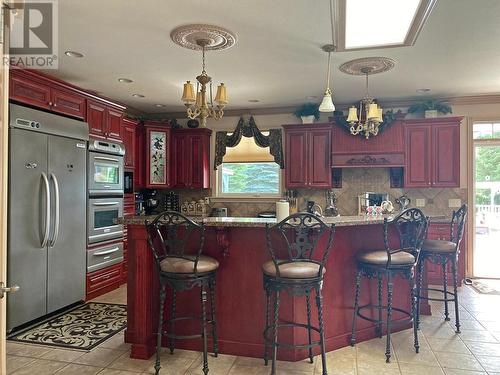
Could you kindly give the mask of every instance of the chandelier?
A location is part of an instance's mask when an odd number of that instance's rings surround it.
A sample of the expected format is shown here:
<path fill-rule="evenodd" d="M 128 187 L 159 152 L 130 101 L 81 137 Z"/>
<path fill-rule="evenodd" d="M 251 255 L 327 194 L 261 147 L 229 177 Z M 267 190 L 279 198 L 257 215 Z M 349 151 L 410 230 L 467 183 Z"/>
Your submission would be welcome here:
<path fill-rule="evenodd" d="M 350 131 L 352 135 L 364 134 L 365 138 L 368 139 L 371 135 L 376 136 L 379 130 L 379 126 L 383 121 L 383 109 L 375 102 L 374 98 L 369 95 L 368 75 L 374 70 L 370 67 L 365 67 L 360 70 L 365 74 L 366 80 L 366 92 L 364 98 L 361 99 L 359 105 L 359 117 L 358 114 L 358 110 L 355 106 L 351 106 L 349 109 L 347 121 L 350 125 Z"/>
<path fill-rule="evenodd" d="M 187 117 L 190 119 L 200 118 L 200 126 L 206 128 L 207 118 L 213 118 L 220 121 L 224 114 L 224 107 L 228 104 L 226 87 L 222 82 L 217 88 L 215 99 L 212 96 L 212 80 L 205 70 L 205 48 L 210 44 L 210 40 L 206 39 L 197 39 L 196 44 L 202 49 L 202 71 L 200 75 L 196 77 L 197 82 L 196 87 L 196 95 L 194 89 L 194 85 L 189 81 L 185 82 L 183 89 L 182 100 L 186 107 Z M 209 93 L 206 92 L 208 88 Z"/>

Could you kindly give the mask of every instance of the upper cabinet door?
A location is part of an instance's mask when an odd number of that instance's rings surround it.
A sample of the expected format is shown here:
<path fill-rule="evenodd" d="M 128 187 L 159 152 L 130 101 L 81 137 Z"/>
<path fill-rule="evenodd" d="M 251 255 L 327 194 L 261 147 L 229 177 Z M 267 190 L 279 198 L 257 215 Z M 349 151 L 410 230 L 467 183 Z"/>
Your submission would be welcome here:
<path fill-rule="evenodd" d="M 74 94 L 66 91 L 55 89 L 51 89 L 51 95 L 52 109 L 57 112 L 81 119 L 85 119 L 86 102 L 84 97 L 80 95 Z"/>
<path fill-rule="evenodd" d="M 189 158 L 188 145 L 188 137 L 186 133 L 180 134 L 174 132 L 172 144 L 172 169 L 173 183 L 174 187 L 179 188 L 189 188 L 188 167 L 189 163 L 187 159 Z"/>
<path fill-rule="evenodd" d="M 299 188 L 308 187 L 308 132 L 305 130 L 290 130 L 285 132 L 285 165 L 286 187 L 289 188 Z"/>
<path fill-rule="evenodd" d="M 309 131 L 308 138 L 309 136 L 308 143 L 309 157 L 308 176 L 309 186 L 316 188 L 331 188 L 332 184 L 331 171 L 331 149 L 330 145 L 331 135 L 331 130 L 320 129 L 316 130 L 314 129 Z"/>
<path fill-rule="evenodd" d="M 87 106 L 87 121 L 89 125 L 89 131 L 91 135 L 102 137 L 106 137 L 107 111 L 106 107 L 96 102 L 88 101 Z"/>
<path fill-rule="evenodd" d="M 460 127 L 457 125 L 440 125 L 433 128 L 433 163 L 433 187 L 460 187 Z"/>
<path fill-rule="evenodd" d="M 171 186 L 170 172 L 171 158 L 171 152 L 170 147 L 171 143 L 170 138 L 170 128 L 164 127 L 145 126 L 146 144 L 147 149 L 146 170 L 146 188 L 170 188 Z"/>
<path fill-rule="evenodd" d="M 11 100 L 17 101 L 45 109 L 50 109 L 51 105 L 51 92 L 50 87 L 41 83 L 37 83 L 36 81 L 26 79 L 12 74 L 10 80 L 10 91 L 9 96 Z"/>
<path fill-rule="evenodd" d="M 107 135 L 110 139 L 111 138 L 118 140 L 121 140 L 121 129 L 123 113 L 121 111 L 117 111 L 113 109 L 109 108 L 108 110 L 107 121 Z"/>
<path fill-rule="evenodd" d="M 405 185 L 405 187 L 429 187 L 432 185 L 431 178 L 431 162 L 430 164 L 432 150 L 431 145 L 431 128 L 429 125 L 421 126 L 413 126 L 411 125 L 406 127 L 405 131 L 406 147 Z"/>
<path fill-rule="evenodd" d="M 135 124 L 124 119 L 122 123 L 122 132 L 121 137 L 123 141 L 125 147 L 124 166 L 126 168 L 135 168 L 135 147 L 136 139 L 135 141 L 136 133 Z"/>
<path fill-rule="evenodd" d="M 209 145 L 210 135 L 193 135 L 189 140 L 190 157 L 189 162 L 188 171 L 190 178 L 190 188 L 198 188 L 196 189 L 210 188 L 210 171 L 209 166 L 210 162 Z"/>

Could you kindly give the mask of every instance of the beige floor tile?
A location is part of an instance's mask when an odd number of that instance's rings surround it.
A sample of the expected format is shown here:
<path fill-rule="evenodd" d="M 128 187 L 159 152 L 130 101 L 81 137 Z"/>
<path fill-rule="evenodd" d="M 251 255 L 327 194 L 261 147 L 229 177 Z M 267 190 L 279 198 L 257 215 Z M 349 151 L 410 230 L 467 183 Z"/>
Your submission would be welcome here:
<path fill-rule="evenodd" d="M 390 375 L 397 375 L 401 374 L 398 364 L 394 361 L 390 363 L 386 363 L 383 359 L 382 361 L 378 361 L 374 362 L 370 361 L 358 361 L 357 366 L 357 374 L 360 375 L 375 375 L 373 374 L 381 375 L 385 374 Z"/>
<path fill-rule="evenodd" d="M 478 355 L 484 355 L 500 357 L 500 343 L 493 343 L 473 342 L 467 341 L 466 344 L 472 352 L 473 354 Z"/>
<path fill-rule="evenodd" d="M 482 371 L 473 371 L 457 369 L 451 369 L 445 368 L 444 370 L 446 375 L 487 375 L 487 373 Z"/>
<path fill-rule="evenodd" d="M 485 331 L 486 329 L 481 323 L 475 320 L 461 320 L 460 323 L 460 329 L 467 330 Z M 455 329 L 455 321 L 453 317 L 448 323 L 452 328 L 453 329 Z"/>
<path fill-rule="evenodd" d="M 38 358 L 54 349 L 46 346 L 39 345 L 35 345 L 23 344 L 10 341 L 7 341 L 6 352 L 8 354 L 20 356 L 33 357 Z"/>
<path fill-rule="evenodd" d="M 254 367 L 263 366 L 265 361 L 261 358 L 240 357 L 237 357 L 234 363 L 234 367 L 235 366 Z"/>
<path fill-rule="evenodd" d="M 454 329 L 448 324 L 446 323 L 441 324 L 443 325 L 435 326 L 421 324 L 421 330 L 426 337 L 444 338 L 448 338 L 452 337 L 457 334 L 456 333 Z"/>
<path fill-rule="evenodd" d="M 470 350 L 467 347 L 463 341 L 457 336 L 447 339 L 443 339 L 431 337 L 427 338 L 427 342 L 429 343 L 430 348 L 434 351 L 449 352 L 458 353 L 471 354 Z"/>
<path fill-rule="evenodd" d="M 441 367 L 432 367 L 423 365 L 415 364 L 403 363 L 399 363 L 400 370 L 402 375 L 443 375 L 444 373 Z"/>
<path fill-rule="evenodd" d="M 152 364 L 154 360 L 143 360 L 130 358 L 130 352 L 125 352 L 106 367 L 113 369 L 120 370 L 125 370 L 134 372 L 138 372 L 140 373 L 147 370 Z"/>
<path fill-rule="evenodd" d="M 233 365 L 237 357 L 236 356 L 226 355 L 219 354 L 217 358 L 212 355 L 208 355 L 208 360 L 209 372 L 212 374 L 217 374 L 226 375 L 229 371 Z M 203 368 L 203 359 L 201 354 L 191 365 L 188 370 L 187 374 L 199 375 L 203 375 L 202 366 Z"/>
<path fill-rule="evenodd" d="M 444 368 L 450 368 L 466 370 L 477 371 L 483 371 L 483 368 L 473 355 L 461 354 L 457 353 L 439 352 L 434 352 L 440 364 Z"/>
<path fill-rule="evenodd" d="M 166 349 L 160 357 L 161 373 L 167 375 L 182 374 L 187 371 L 192 364 L 201 356 L 201 353 L 196 352 L 192 351 L 176 350 L 172 356 Z M 154 374 L 155 357 L 152 357 L 150 365 L 146 371 L 148 373 Z"/>
<path fill-rule="evenodd" d="M 123 354 L 123 352 L 110 349 L 100 348 L 98 347 L 87 353 L 78 358 L 74 361 L 75 363 L 91 365 L 99 367 L 105 367 L 107 366 L 116 359 Z"/>
<path fill-rule="evenodd" d="M 85 352 L 81 351 L 61 349 L 55 349 L 45 353 L 42 357 L 42 358 L 50 360 L 52 360 L 64 362 L 73 362 L 78 358 L 85 354 Z"/>
<path fill-rule="evenodd" d="M 51 361 L 43 359 L 36 359 L 36 360 L 21 368 L 17 370 L 12 373 L 14 375 L 50 375 L 54 374 L 58 370 L 67 365 L 67 363 L 55 361 Z"/>
<path fill-rule="evenodd" d="M 500 372 L 500 357 L 487 356 L 483 356 L 477 355 L 476 358 L 482 366 L 486 371 L 491 372 L 495 371 Z"/>
<path fill-rule="evenodd" d="M 349 356 L 337 356 L 333 357 L 328 355 L 327 360 L 327 370 L 329 375 L 335 375 L 339 374 L 348 375 L 356 375 L 357 371 L 357 361 L 355 357 Z M 323 367 L 319 356 L 315 358 L 316 367 L 315 365 L 315 374 L 322 374 Z"/>
<path fill-rule="evenodd" d="M 370 361 L 374 362 L 381 361 L 385 361 L 386 340 L 385 337 L 381 339 L 378 338 L 363 342 L 356 345 L 358 362 Z M 391 353 L 394 353 L 394 349 L 391 345 Z"/>
<path fill-rule="evenodd" d="M 135 375 L 140 374 L 140 372 L 136 372 L 123 370 L 112 369 L 106 368 L 99 373 L 99 375 Z"/>
<path fill-rule="evenodd" d="M 355 347 L 347 346 L 348 347 L 341 348 L 327 353 L 326 355 L 329 360 L 330 358 L 334 360 L 337 358 L 350 358 L 355 359 L 356 357 L 356 349 Z M 319 359 L 319 356 L 316 357 Z"/>
<path fill-rule="evenodd" d="M 103 368 L 85 365 L 76 364 L 74 363 L 70 363 L 61 369 L 55 374 L 60 375 L 94 375 L 98 373 L 103 370 Z"/>
<path fill-rule="evenodd" d="M 235 364 L 230 370 L 228 374 L 229 375 L 269 375 L 271 369 L 268 365 L 267 367 L 262 364 L 259 366 L 243 366 L 237 365 Z"/>
<path fill-rule="evenodd" d="M 440 366 L 434 354 L 431 350 L 420 350 L 418 354 L 413 350 L 409 350 L 400 348 L 396 348 L 395 354 L 398 362 L 431 366 Z"/>
<path fill-rule="evenodd" d="M 123 330 L 122 332 L 115 335 L 100 345 L 99 346 L 100 348 L 104 348 L 117 350 L 126 351 L 130 350 L 130 348 L 131 344 L 125 343 L 124 340 L 124 335 Z"/>
<path fill-rule="evenodd" d="M 34 358 L 26 357 L 19 356 L 7 355 L 6 360 L 7 370 L 7 374 L 10 374 L 16 370 L 21 368 L 36 360 Z"/>
<path fill-rule="evenodd" d="M 465 330 L 461 330 L 461 332 L 459 335 L 462 340 L 467 341 L 489 342 L 493 343 L 497 343 L 498 341 L 491 333 L 487 331 Z"/>

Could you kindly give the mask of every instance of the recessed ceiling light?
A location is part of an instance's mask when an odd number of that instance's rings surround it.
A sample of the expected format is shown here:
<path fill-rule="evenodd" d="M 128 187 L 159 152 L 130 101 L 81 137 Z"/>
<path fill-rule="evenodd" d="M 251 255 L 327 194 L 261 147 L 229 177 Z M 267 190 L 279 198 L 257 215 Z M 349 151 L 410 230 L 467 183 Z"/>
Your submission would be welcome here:
<path fill-rule="evenodd" d="M 81 58 L 85 56 L 81 53 L 74 51 L 67 50 L 69 51 L 65 51 L 65 55 L 69 57 Z"/>
<path fill-rule="evenodd" d="M 132 83 L 133 81 L 133 80 L 126 78 L 118 78 L 118 81 L 121 83 Z"/>
<path fill-rule="evenodd" d="M 312 96 L 307 96 L 306 99 L 309 100 L 313 100 L 318 99 L 318 97 L 314 95 L 310 95 Z"/>
<path fill-rule="evenodd" d="M 417 89 L 416 92 L 421 93 L 423 93 L 431 91 L 431 89 L 427 88 L 419 88 L 421 89 Z"/>
<path fill-rule="evenodd" d="M 164 104 L 155 104 L 155 106 L 161 108 L 167 106 Z"/>
<path fill-rule="evenodd" d="M 251 99 L 247 101 L 251 103 L 257 103 L 261 101 L 257 99 Z"/>
<path fill-rule="evenodd" d="M 133 93 L 135 94 L 132 94 L 133 97 L 140 98 L 144 98 L 145 96 L 141 94 Z"/>

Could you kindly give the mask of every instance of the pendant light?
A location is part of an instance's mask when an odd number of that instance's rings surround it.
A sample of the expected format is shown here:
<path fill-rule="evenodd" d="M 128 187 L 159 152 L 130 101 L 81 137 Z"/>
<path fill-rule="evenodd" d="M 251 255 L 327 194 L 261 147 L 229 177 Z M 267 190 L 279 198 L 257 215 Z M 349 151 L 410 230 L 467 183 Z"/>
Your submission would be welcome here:
<path fill-rule="evenodd" d="M 335 51 L 335 47 L 333 44 L 323 45 L 322 50 L 328 53 L 328 63 L 326 83 L 326 88 L 323 99 L 319 107 L 319 112 L 331 112 L 335 111 L 335 106 L 333 102 L 332 96 L 332 92 L 330 88 L 331 64 L 331 52 Z"/>
<path fill-rule="evenodd" d="M 331 66 L 331 53 L 335 51 L 335 37 L 334 14 L 334 10 L 335 8 L 333 2 L 335 0 L 329 0 L 330 12 L 331 34 L 332 40 L 332 44 L 329 44 L 322 46 L 322 50 L 328 53 L 328 60 L 327 75 L 326 88 L 324 94 L 323 99 L 319 107 L 319 112 L 335 112 L 335 106 L 332 97 L 332 92 L 330 88 Z"/>

